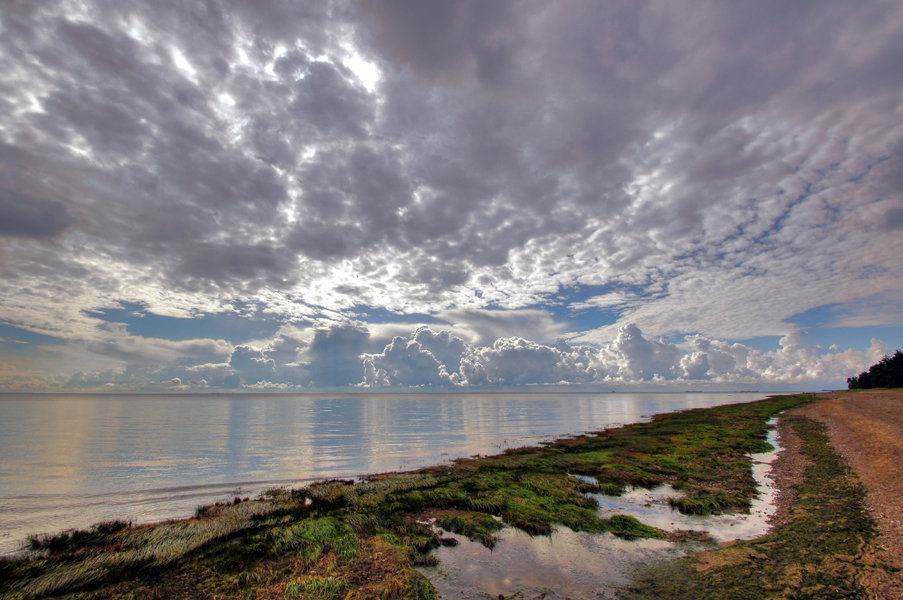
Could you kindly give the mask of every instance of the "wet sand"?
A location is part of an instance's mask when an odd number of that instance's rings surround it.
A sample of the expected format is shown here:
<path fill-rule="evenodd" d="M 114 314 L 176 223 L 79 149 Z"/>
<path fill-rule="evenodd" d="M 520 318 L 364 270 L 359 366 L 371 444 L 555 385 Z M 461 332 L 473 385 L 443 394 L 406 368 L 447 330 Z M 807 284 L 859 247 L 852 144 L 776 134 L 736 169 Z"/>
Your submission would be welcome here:
<path fill-rule="evenodd" d="M 819 421 L 827 425 L 831 443 L 857 475 L 866 489 L 868 510 L 877 522 L 880 533 L 873 548 L 866 551 L 877 562 L 900 570 L 894 577 L 889 574 L 884 580 L 867 582 L 884 599 L 903 599 L 903 390 L 863 391 L 853 392 L 836 392 L 820 394 L 821 400 L 793 410 L 799 414 Z M 775 522 L 779 524 L 786 518 L 788 504 L 793 500 L 792 486 L 805 468 L 805 459 L 798 454 L 799 443 L 787 426 L 780 429 L 785 450 L 776 466 L 777 483 L 783 492 L 779 497 L 779 507 Z"/>

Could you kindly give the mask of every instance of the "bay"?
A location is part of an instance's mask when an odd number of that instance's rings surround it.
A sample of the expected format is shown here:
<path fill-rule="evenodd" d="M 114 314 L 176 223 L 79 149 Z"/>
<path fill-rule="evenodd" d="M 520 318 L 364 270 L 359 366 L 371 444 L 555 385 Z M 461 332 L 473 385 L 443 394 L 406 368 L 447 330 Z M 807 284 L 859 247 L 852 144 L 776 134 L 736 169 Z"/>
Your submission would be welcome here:
<path fill-rule="evenodd" d="M 460 457 L 493 453 L 554 438 L 641 421 L 655 414 L 760 399 L 762 393 L 562 393 L 362 394 L 341 395 L 283 394 L 110 395 L 0 395 L 0 555 L 18 551 L 29 534 L 85 527 L 104 520 L 120 519 L 140 523 L 190 516 L 197 506 L 235 497 L 253 497 L 271 487 L 299 486 L 316 479 L 360 476 L 371 473 L 411 469 L 444 463 Z"/>

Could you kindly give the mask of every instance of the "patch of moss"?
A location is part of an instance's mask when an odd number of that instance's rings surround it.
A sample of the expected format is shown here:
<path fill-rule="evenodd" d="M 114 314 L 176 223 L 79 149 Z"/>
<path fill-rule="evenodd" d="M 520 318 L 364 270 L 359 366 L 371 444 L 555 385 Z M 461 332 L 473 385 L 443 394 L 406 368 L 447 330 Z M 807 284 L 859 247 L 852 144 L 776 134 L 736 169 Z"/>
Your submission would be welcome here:
<path fill-rule="evenodd" d="M 490 548 L 494 547 L 497 540 L 495 534 L 503 528 L 502 523 L 488 514 L 478 512 L 462 511 L 444 511 L 436 515 L 436 524 L 446 530 L 463 535 Z"/>

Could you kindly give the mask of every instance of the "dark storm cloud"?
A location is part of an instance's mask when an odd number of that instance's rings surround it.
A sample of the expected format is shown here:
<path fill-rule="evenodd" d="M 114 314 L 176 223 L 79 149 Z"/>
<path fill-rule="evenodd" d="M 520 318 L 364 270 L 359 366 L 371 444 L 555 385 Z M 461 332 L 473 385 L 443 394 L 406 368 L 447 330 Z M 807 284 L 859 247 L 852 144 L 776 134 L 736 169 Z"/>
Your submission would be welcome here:
<path fill-rule="evenodd" d="M 294 96 L 289 109 L 292 116 L 314 127 L 319 134 L 327 138 L 354 139 L 363 137 L 366 133 L 364 125 L 372 120 L 374 110 L 366 93 L 348 83 L 349 73 L 341 74 L 336 67 L 322 62 L 316 62 L 309 65 L 295 85 Z"/>
<path fill-rule="evenodd" d="M 43 152 L 67 169 L 82 169 L 96 179 L 92 196 L 77 199 L 95 205 L 99 202 L 105 210 L 92 210 L 92 218 L 86 221 L 91 233 L 122 247 L 127 255 L 135 243 L 169 240 L 175 214 L 194 235 L 203 236 L 248 216 L 250 208 L 262 224 L 272 220 L 272 210 L 285 196 L 285 191 L 266 168 L 257 165 L 241 153 L 225 147 L 203 118 L 209 98 L 183 76 L 158 62 L 170 60 L 170 54 L 160 41 L 145 47 L 120 31 L 108 32 L 95 25 L 70 22 L 60 18 L 49 20 L 28 61 L 40 66 L 49 89 L 40 99 L 42 112 L 29 113 L 24 123 L 48 137 L 32 141 L 23 127 L 21 146 Z M 92 161 L 75 154 L 65 155 L 60 144 L 72 144 L 86 150 Z M 166 211 L 168 203 L 177 211 Z M 155 218 L 169 212 L 166 219 Z M 47 164 L 47 175 L 54 175 Z"/>
<path fill-rule="evenodd" d="M 316 162 L 301 168 L 301 179 L 306 184 L 303 196 L 305 203 L 299 224 L 287 238 L 289 246 L 312 258 L 325 260 L 356 255 L 379 242 L 397 246 L 400 223 L 399 210 L 411 202 L 410 184 L 400 175 L 403 171 L 392 151 L 379 153 L 366 146 L 354 146 L 341 151 L 326 153 Z"/>

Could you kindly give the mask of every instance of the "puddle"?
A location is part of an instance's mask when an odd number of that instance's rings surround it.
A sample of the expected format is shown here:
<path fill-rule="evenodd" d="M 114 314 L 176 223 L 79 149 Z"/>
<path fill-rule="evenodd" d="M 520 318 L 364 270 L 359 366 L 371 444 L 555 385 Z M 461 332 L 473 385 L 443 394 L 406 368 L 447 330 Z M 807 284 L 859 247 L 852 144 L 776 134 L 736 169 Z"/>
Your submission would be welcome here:
<path fill-rule="evenodd" d="M 501 533 L 493 551 L 456 534 L 444 533 L 460 542 L 457 547 L 441 547 L 433 552 L 439 562 L 438 566 L 419 568 L 430 580 L 445 600 L 507 597 L 515 594 L 527 600 L 544 594 L 546 598 L 598 599 L 613 598 L 617 590 L 627 586 L 635 572 L 651 563 L 676 558 L 697 549 L 699 545 L 653 540 L 626 541 L 611 535 L 576 532 L 558 525 L 550 536 L 532 537 L 522 531 L 506 528 Z M 706 532 L 718 542 L 759 537 L 767 532 L 769 519 L 775 511 L 776 488 L 769 472 L 780 448 L 776 430 L 772 429 L 766 439 L 776 449 L 770 452 L 752 455 L 754 477 L 760 494 L 753 500 L 750 514 L 706 516 L 683 515 L 669 506 L 668 498 L 681 496 L 681 492 L 666 484 L 650 490 L 635 488 L 618 497 L 593 494 L 592 498 L 599 504 L 599 516 L 606 517 L 618 514 L 630 515 L 649 525 L 668 531 L 687 529 Z M 596 482 L 590 478 L 572 475 L 585 481 Z M 774 427 L 777 418 L 768 423 Z"/>
<path fill-rule="evenodd" d="M 545 594 L 545 598 L 567 598 L 582 600 L 614 597 L 614 593 L 628 584 L 634 571 L 652 561 L 682 556 L 684 552 L 676 545 L 662 540 L 624 541 L 610 534 L 594 534 L 572 531 L 565 527 L 556 527 L 550 536 L 530 537 L 527 533 L 511 528 L 502 530 L 495 548 L 491 550 L 462 536 L 445 533 L 459 541 L 458 547 L 440 547 L 433 552 L 439 562 L 438 566 L 418 568 L 431 581 L 441 597 L 446 600 L 489 598 L 496 599 L 501 594 L 507 597 L 518 593 L 525 600 Z"/>
<path fill-rule="evenodd" d="M 772 452 L 752 454 L 753 474 L 759 494 L 752 500 L 750 514 L 732 514 L 703 516 L 682 514 L 669 506 L 668 499 L 682 496 L 681 492 L 666 484 L 650 490 L 639 488 L 630 489 L 620 497 L 591 494 L 599 506 L 599 516 L 606 517 L 618 514 L 630 515 L 649 525 L 668 531 L 686 529 L 705 532 L 718 542 L 754 538 L 764 535 L 769 530 L 769 521 L 776 509 L 775 498 L 777 491 L 771 475 L 772 464 L 781 448 L 776 429 L 771 429 L 766 440 L 775 448 Z M 768 423 L 773 426 L 777 421 L 773 419 Z"/>

